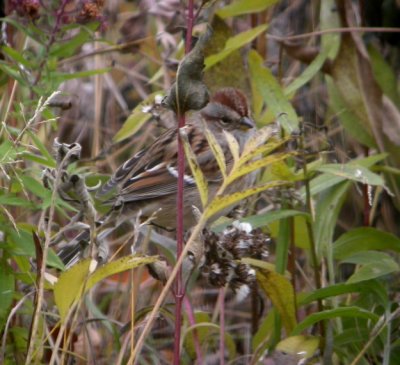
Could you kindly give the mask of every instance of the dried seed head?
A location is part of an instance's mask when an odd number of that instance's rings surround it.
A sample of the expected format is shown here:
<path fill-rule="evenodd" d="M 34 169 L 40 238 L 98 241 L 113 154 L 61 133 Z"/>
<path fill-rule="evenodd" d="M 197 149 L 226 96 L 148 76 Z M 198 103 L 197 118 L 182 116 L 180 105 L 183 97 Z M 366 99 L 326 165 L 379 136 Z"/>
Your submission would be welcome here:
<path fill-rule="evenodd" d="M 237 261 L 245 257 L 249 257 L 262 260 L 268 257 L 268 245 L 271 240 L 269 236 L 265 234 L 259 229 L 252 229 L 251 225 L 247 223 L 239 223 L 237 222 L 226 228 L 223 232 L 218 234 L 205 230 L 203 231 L 204 243 L 204 263 L 201 268 L 201 272 L 208 280 L 209 284 L 219 287 L 227 285 L 236 293 L 237 300 L 242 300 L 249 294 L 251 285 L 255 282 L 256 276 L 255 270 L 248 265 Z"/>

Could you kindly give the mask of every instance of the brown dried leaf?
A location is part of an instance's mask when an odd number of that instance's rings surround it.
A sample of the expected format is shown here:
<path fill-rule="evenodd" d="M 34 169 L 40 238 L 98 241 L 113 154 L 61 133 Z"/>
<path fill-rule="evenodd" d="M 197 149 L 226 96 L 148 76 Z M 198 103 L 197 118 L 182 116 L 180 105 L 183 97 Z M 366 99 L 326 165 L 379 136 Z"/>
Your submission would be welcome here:
<path fill-rule="evenodd" d="M 305 46 L 301 44 L 288 41 L 281 42 L 283 47 L 289 56 L 304 63 L 309 65 L 318 55 L 320 51 L 317 47 Z M 326 59 L 321 69 L 324 72 L 330 74 L 332 66 L 332 60 Z"/>

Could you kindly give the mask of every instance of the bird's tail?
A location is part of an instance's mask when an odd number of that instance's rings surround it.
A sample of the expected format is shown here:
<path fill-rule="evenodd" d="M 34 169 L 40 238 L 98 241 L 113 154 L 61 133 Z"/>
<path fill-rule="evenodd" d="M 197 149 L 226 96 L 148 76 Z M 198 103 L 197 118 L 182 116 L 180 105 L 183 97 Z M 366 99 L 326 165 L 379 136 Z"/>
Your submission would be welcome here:
<path fill-rule="evenodd" d="M 90 244 L 90 230 L 85 230 L 77 235 L 73 240 L 64 246 L 59 250 L 57 254 L 58 256 L 67 268 L 71 267 L 79 261 L 83 257 L 84 253 Z"/>

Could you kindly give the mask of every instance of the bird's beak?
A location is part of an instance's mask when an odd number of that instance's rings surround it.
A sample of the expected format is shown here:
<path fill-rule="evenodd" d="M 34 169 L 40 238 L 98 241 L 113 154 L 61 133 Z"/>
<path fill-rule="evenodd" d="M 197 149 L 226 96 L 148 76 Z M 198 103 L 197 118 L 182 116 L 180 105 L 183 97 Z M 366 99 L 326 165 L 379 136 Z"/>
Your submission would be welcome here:
<path fill-rule="evenodd" d="M 247 117 L 242 117 L 240 120 L 240 125 L 241 129 L 245 130 L 255 128 L 255 123 L 251 118 Z"/>

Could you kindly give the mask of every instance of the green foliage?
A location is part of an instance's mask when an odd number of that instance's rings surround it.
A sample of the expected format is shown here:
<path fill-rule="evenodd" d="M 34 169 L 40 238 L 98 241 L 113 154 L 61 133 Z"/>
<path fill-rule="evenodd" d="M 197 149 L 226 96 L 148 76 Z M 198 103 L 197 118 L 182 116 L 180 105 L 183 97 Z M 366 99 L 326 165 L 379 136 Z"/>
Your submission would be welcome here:
<path fill-rule="evenodd" d="M 156 261 L 157 257 L 126 256 L 118 260 L 110 262 L 96 270 L 92 269 L 91 266 L 95 261 L 88 259 L 81 262 L 61 274 L 57 282 L 54 286 L 54 299 L 59 311 L 62 322 L 65 321 L 69 312 L 78 299 L 79 300 L 85 292 L 91 288 L 97 283 L 107 277 L 136 267 L 152 263 Z"/>
<path fill-rule="evenodd" d="M 205 65 L 206 69 L 210 68 L 227 57 L 231 53 L 237 50 L 250 42 L 258 36 L 267 29 L 267 25 L 261 25 L 257 27 L 239 34 L 231 38 L 227 41 L 223 50 L 218 53 L 214 55 L 208 56 L 205 61 Z"/>
<path fill-rule="evenodd" d="M 273 238 L 269 258 L 242 257 L 231 262 L 248 265 L 255 273 L 254 297 L 239 304 L 217 301 L 211 289 L 199 287 L 197 262 L 184 263 L 188 303 L 185 310 L 194 312 L 194 324 L 185 317 L 181 341 L 183 365 L 225 350 L 227 362 L 247 357 L 255 365 L 267 352 L 276 359 L 283 353 L 295 361 L 322 362 L 321 354 L 333 364 L 379 363 L 393 365 L 400 362 L 398 290 L 400 241 L 399 237 L 400 101 L 395 46 L 386 44 L 384 50 L 371 33 L 362 37 L 357 33 L 324 33 L 333 28 L 357 26 L 350 19 L 362 17 L 333 0 L 319 2 L 320 15 L 311 1 L 295 11 L 280 0 L 236 0 L 221 8 L 218 2 L 202 2 L 210 11 L 200 8 L 200 15 L 217 14 L 208 20 L 215 31 L 210 40 L 201 44 L 200 56 L 190 60 L 198 64 L 193 71 L 190 61 L 184 73 L 193 73 L 204 88 L 203 79 L 211 93 L 222 86 L 239 87 L 247 94 L 258 131 L 242 150 L 231 133 L 224 134 L 234 161 L 228 161 L 215 137 L 206 130 L 206 137 L 219 167 L 221 186 L 213 196 L 183 130 L 181 134 L 188 163 L 201 196 L 200 225 L 240 204 L 246 212 L 237 220 Z M 114 21 L 139 10 L 135 2 L 124 2 L 108 29 L 102 16 L 84 17 L 86 4 L 98 6 L 101 2 L 60 2 L 23 14 L 21 8 L 1 19 L 6 29 L 0 51 L 0 327 L 2 335 L 1 363 L 52 363 L 71 363 L 73 355 L 86 361 L 128 362 L 129 343 L 149 320 L 161 287 L 142 270 L 150 263 L 159 262 L 157 256 L 131 255 L 111 244 L 118 256 L 92 271 L 90 258 L 66 270 L 50 243 L 68 243 L 81 228 L 78 223 L 90 221 L 74 194 L 63 194 L 62 189 L 75 174 L 92 187 L 105 180 L 105 173 L 119 164 L 129 148 L 130 156 L 151 143 L 161 128 L 175 126 L 161 111 L 159 123 L 144 109 L 148 108 L 158 116 L 160 105 L 154 100 L 174 83 L 176 61 L 184 58 L 179 24 L 153 9 L 122 30 Z M 170 304 L 163 304 L 138 361 L 148 364 L 161 347 L 169 358 L 175 319 Z M 122 225 L 117 228 L 118 242 L 144 251 L 148 241 L 167 257 L 168 265 L 176 263 L 174 235 L 160 230 L 138 234 Z M 83 158 L 62 170 L 52 147 L 55 137 L 63 141 L 83 143 Z M 258 173 L 256 185 L 242 190 L 230 189 L 239 178 Z M 221 233 L 236 220 L 231 217 L 216 221 L 212 231 Z M 94 340 L 87 353 L 80 353 L 74 337 Z M 276 37 L 304 33 L 291 54 L 289 40 Z M 267 310 L 257 311 L 256 285 Z M 324 129 L 321 145 L 333 147 L 322 151 L 316 130 Z M 97 345 L 97 336 L 113 346 Z M 96 208 L 103 213 L 109 209 L 96 203 Z M 75 219 L 78 226 L 64 230 Z M 203 255 L 201 242 L 194 249 Z M 198 252 L 190 252 L 189 259 L 197 257 Z M 316 28 L 323 31 L 317 34 L 308 33 Z M 251 353 L 244 352 L 251 340 Z"/>
<path fill-rule="evenodd" d="M 249 63 L 252 81 L 257 89 L 258 93 L 262 95 L 263 100 L 271 111 L 276 119 L 280 122 L 285 131 L 289 134 L 298 129 L 298 118 L 294 109 L 285 95 L 284 92 L 278 82 L 274 77 L 269 69 L 263 66 L 263 59 L 254 51 L 249 52 Z"/>

